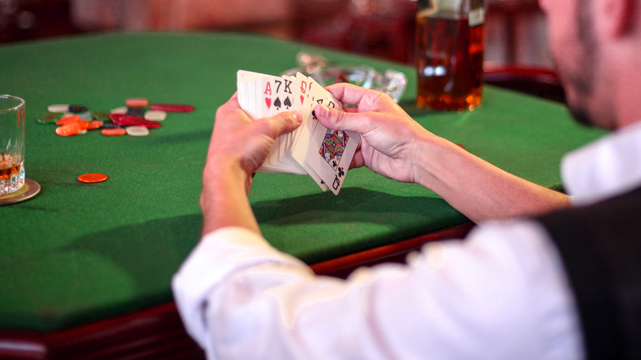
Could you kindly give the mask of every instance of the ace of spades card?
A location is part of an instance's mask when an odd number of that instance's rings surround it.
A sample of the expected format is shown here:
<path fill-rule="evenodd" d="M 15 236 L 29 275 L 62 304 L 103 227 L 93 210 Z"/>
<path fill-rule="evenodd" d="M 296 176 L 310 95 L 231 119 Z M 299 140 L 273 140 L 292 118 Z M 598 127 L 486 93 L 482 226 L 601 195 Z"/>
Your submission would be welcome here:
<path fill-rule="evenodd" d="M 328 186 L 335 195 L 338 194 L 343 184 L 344 179 L 360 141 L 360 135 L 354 132 L 328 129 L 319 123 L 315 129 L 311 139 L 305 160 L 308 164 Z"/>

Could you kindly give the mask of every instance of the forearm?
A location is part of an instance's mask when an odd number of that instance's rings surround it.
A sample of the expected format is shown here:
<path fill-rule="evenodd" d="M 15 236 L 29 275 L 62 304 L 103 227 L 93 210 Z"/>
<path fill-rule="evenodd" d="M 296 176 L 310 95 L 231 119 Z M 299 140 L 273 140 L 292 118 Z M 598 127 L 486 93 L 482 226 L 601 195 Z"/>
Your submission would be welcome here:
<path fill-rule="evenodd" d="M 498 168 L 445 140 L 432 138 L 424 140 L 424 145 L 431 150 L 420 152 L 419 159 L 420 167 L 417 171 L 420 175 L 417 179 L 419 183 L 433 191 L 445 199 L 448 203 L 475 222 L 491 219 L 503 219 L 517 216 L 536 215 L 571 205 L 570 199 L 567 195 L 546 188 L 517 177 Z"/>
<path fill-rule="evenodd" d="M 203 227 L 202 234 L 204 235 L 221 228 L 233 226 L 247 229 L 261 235 L 260 230 L 246 195 L 247 174 L 236 164 L 225 164 L 223 165 L 218 165 L 215 171 L 211 171 L 205 172 L 213 175 L 207 177 L 203 177 L 203 191 L 201 197 L 201 205 L 203 212 Z"/>

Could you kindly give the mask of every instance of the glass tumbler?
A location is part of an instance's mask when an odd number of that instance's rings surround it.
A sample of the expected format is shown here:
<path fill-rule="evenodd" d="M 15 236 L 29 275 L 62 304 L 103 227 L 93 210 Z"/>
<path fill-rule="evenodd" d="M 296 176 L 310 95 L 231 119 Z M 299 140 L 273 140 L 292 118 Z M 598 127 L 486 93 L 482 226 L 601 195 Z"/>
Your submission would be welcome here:
<path fill-rule="evenodd" d="M 9 95 L 0 95 L 0 196 L 9 194 L 18 190 L 24 185 L 25 179 L 24 159 L 25 151 L 24 145 L 25 129 L 25 101 L 21 98 Z"/>

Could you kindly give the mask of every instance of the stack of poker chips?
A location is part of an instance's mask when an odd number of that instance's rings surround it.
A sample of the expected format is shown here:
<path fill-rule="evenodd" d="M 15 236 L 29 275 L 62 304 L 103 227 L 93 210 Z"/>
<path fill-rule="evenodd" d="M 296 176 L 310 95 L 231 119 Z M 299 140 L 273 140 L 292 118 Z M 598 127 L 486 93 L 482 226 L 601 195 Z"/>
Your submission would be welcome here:
<path fill-rule="evenodd" d="M 143 117 L 145 116 L 146 109 L 149 104 L 149 100 L 142 98 L 129 98 L 125 102 L 127 109 L 126 114 L 134 116 Z"/>
<path fill-rule="evenodd" d="M 116 136 L 127 134 L 131 136 L 145 136 L 149 134 L 149 129 L 161 127 L 160 121 L 166 120 L 167 112 L 191 112 L 195 110 L 194 106 L 179 104 L 155 104 L 149 105 L 149 100 L 142 98 L 130 98 L 125 101 L 126 106 L 114 109 L 109 113 L 102 111 L 91 111 L 84 105 L 49 105 L 48 113 L 37 119 L 39 124 L 54 124 L 59 125 L 55 132 L 60 136 L 69 136 L 85 134 L 89 130 L 100 128 L 103 135 Z"/>

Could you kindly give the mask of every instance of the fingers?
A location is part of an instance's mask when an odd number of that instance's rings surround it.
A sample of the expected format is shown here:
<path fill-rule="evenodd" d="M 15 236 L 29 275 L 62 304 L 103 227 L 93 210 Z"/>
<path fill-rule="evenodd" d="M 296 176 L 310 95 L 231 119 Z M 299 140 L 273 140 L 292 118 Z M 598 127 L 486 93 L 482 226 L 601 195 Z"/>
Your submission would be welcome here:
<path fill-rule="evenodd" d="M 369 129 L 370 123 L 369 119 L 374 113 L 348 113 L 328 107 L 324 105 L 317 105 L 314 111 L 319 121 L 326 127 L 332 129 L 339 130 L 354 131 L 361 134 L 367 132 Z"/>
<path fill-rule="evenodd" d="M 282 134 L 288 133 L 296 129 L 302 123 L 302 115 L 297 112 L 282 112 L 273 117 L 261 120 L 256 122 L 256 125 L 260 132 L 273 138 L 275 138 Z"/>
<path fill-rule="evenodd" d="M 367 89 L 348 83 L 336 83 L 325 88 L 339 101 L 352 105 L 357 105 L 362 110 L 372 110 L 373 105 L 380 96 L 385 94 L 375 90 Z"/>

